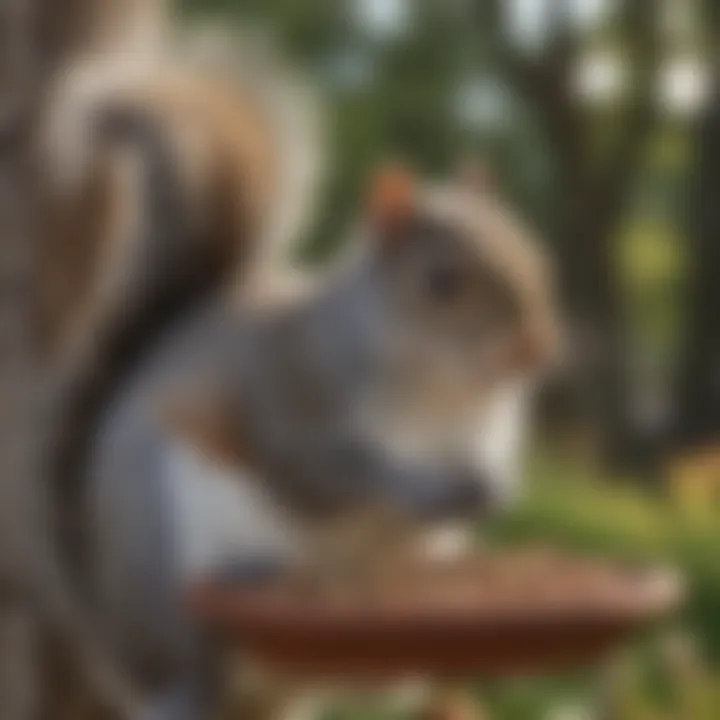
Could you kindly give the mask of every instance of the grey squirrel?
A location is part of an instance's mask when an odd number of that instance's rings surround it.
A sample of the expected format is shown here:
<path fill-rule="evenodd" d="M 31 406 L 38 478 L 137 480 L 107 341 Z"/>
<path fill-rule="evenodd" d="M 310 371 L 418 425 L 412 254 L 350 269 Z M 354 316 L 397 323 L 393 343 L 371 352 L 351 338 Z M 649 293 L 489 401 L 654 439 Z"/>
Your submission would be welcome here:
<path fill-rule="evenodd" d="M 157 526 L 142 527 L 136 517 L 148 512 L 150 487 L 163 481 L 170 444 L 180 436 L 213 461 L 233 467 L 249 489 L 277 510 L 272 522 L 287 524 L 287 537 L 302 538 L 306 528 L 380 504 L 391 505 L 412 522 L 477 514 L 495 501 L 470 452 L 486 404 L 503 383 L 537 370 L 552 357 L 556 341 L 545 267 L 534 247 L 491 197 L 462 186 L 415 189 L 405 173 L 382 175 L 361 251 L 299 297 L 268 304 L 260 300 L 221 297 L 182 317 L 148 349 L 106 401 L 86 454 L 92 513 L 99 520 L 90 535 L 103 556 L 97 567 L 100 603 L 120 654 L 131 667 L 143 656 L 164 667 L 193 665 L 192 651 L 180 640 L 193 633 L 177 605 L 182 586 L 168 555 L 166 567 L 157 557 L 148 569 L 148 546 L 168 553 L 167 541 L 157 540 Z M 167 507 L 157 515 L 172 523 Z"/>
<path fill-rule="evenodd" d="M 242 263 L 227 255 L 192 293 L 190 279 L 214 237 L 192 211 L 197 189 L 163 134 L 167 114 L 147 112 L 149 95 L 138 93 L 146 104 L 112 102 L 102 135 L 141 150 L 139 234 L 127 233 L 138 253 L 129 255 L 127 277 L 134 278 L 135 262 L 163 246 L 174 248 L 162 275 L 141 274 L 150 284 L 110 283 L 106 301 L 94 306 L 92 289 L 83 303 L 77 331 L 59 353 L 43 458 L 50 492 L 57 492 L 56 506 L 87 510 L 86 544 L 93 551 L 81 559 L 82 572 L 91 576 L 90 603 L 82 603 L 73 589 L 82 578 L 66 579 L 67 562 L 60 557 L 47 592 L 63 611 L 54 618 L 79 640 L 90 670 L 125 717 L 140 717 L 146 695 L 137 688 L 136 668 L 161 668 L 165 683 L 180 682 L 198 669 L 198 632 L 182 606 L 183 577 L 177 556 L 169 464 L 177 438 L 242 475 L 257 507 L 274 509 L 273 523 L 286 523 L 293 539 L 319 523 L 378 503 L 391 505 L 413 521 L 472 513 L 493 500 L 487 478 L 480 478 L 469 449 L 494 390 L 513 378 L 539 370 L 554 354 L 557 337 L 547 264 L 532 238 L 490 192 L 467 180 L 438 187 L 424 187 L 401 169 L 381 174 L 372 192 L 363 240 L 355 245 L 358 254 L 297 297 L 270 304 L 242 288 Z M 239 236 L 261 244 L 265 234 L 248 222 L 249 232 L 229 232 L 230 248 Z M 267 174 L 243 155 L 234 167 Z M 193 718 L 203 704 L 198 698 L 183 711 Z"/>

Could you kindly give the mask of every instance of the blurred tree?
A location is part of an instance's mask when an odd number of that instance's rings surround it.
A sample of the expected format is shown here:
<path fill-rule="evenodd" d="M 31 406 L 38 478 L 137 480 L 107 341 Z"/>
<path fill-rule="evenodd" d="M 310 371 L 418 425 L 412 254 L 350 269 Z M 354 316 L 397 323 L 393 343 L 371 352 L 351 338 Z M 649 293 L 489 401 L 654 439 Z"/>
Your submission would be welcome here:
<path fill-rule="evenodd" d="M 720 182 L 720 77 L 718 73 L 720 33 L 720 5 L 714 0 L 700 0 L 704 29 L 702 46 L 714 75 L 713 95 L 697 125 L 695 149 L 696 169 L 687 191 L 687 221 L 690 264 L 686 282 L 686 305 L 684 331 L 679 343 L 680 351 L 674 397 L 673 447 L 687 447 L 716 443 L 720 440 L 720 334 L 718 330 L 717 310 L 720 305 L 720 208 L 717 202 L 717 189 Z"/>
<path fill-rule="evenodd" d="M 612 465 L 624 464 L 631 454 L 633 433 L 629 423 L 625 329 L 614 243 L 640 170 L 647 141 L 659 114 L 655 89 L 661 57 L 659 37 L 659 4 L 653 0 L 619 3 L 613 16 L 612 41 L 626 68 L 627 85 L 623 100 L 616 103 L 601 117 L 580 100 L 575 84 L 584 38 L 572 22 L 572 3 L 565 0 L 548 0 L 548 38 L 543 49 L 526 53 L 513 42 L 503 24 L 503 3 L 499 0 L 476 0 L 477 21 L 484 29 L 484 41 L 493 46 L 499 67 L 533 113 L 542 130 L 554 170 L 555 186 L 547 197 L 557 212 L 552 228 L 559 262 L 562 291 L 573 329 L 572 345 L 575 352 L 573 396 L 581 402 L 580 410 L 599 425 L 605 458 Z"/>
<path fill-rule="evenodd" d="M 674 441 L 681 446 L 694 446 L 720 442 L 720 336 L 718 316 L 720 305 L 720 205 L 717 200 L 717 190 L 720 185 L 720 92 L 717 88 L 699 123 L 696 146 L 697 160 L 696 172 L 688 192 L 688 236 L 690 263 L 686 286 L 687 302 L 676 390 Z"/>
<path fill-rule="evenodd" d="M 30 535 L 33 526 L 28 520 L 31 483 L 29 441 L 32 431 L 31 400 L 36 379 L 31 337 L 33 250 L 30 221 L 33 216 L 30 147 L 32 110 L 38 98 L 36 47 L 34 43 L 34 22 L 37 6 L 29 0 L 6 0 L 0 3 L 0 239 L 0 390 L 2 409 L 0 415 L 0 716 L 5 720 L 28 720 L 33 716 L 34 674 L 33 653 L 34 631 L 30 600 Z"/>

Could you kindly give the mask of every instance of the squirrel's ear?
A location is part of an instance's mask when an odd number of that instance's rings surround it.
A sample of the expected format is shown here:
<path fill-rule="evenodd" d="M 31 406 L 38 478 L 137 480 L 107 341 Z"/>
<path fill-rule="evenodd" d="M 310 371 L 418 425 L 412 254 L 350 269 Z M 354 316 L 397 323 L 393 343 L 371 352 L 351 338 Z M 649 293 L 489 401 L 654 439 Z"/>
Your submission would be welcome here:
<path fill-rule="evenodd" d="M 481 194 L 494 192 L 496 188 L 496 182 L 494 174 L 488 163 L 480 157 L 462 157 L 457 165 L 456 176 L 457 181 L 464 187 L 476 193 Z"/>
<path fill-rule="evenodd" d="M 374 228 L 383 232 L 392 231 L 398 228 L 411 216 L 415 201 L 415 180 L 411 171 L 403 165 L 393 164 L 384 167 L 377 171 L 370 184 L 368 203 L 369 217 Z"/>

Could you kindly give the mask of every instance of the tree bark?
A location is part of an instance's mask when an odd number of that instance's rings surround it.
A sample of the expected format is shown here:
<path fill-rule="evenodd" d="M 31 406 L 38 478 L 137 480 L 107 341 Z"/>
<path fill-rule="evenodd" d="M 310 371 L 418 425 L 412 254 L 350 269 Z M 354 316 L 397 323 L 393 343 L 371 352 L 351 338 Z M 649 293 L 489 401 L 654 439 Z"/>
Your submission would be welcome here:
<path fill-rule="evenodd" d="M 0 416 L 0 717 L 4 720 L 24 720 L 33 717 L 35 692 L 34 625 L 30 600 L 30 518 L 31 481 L 29 448 L 33 424 L 33 392 L 37 359 L 33 350 L 31 328 L 33 273 L 32 203 L 31 134 L 30 116 L 36 99 L 33 35 L 33 8 L 29 0 L 0 0 L 0 397 L 2 401 Z"/>
<path fill-rule="evenodd" d="M 714 98 L 700 123 L 697 149 L 698 165 L 689 195 L 688 243 L 692 260 L 687 280 L 685 334 L 681 341 L 682 355 L 680 359 L 675 394 L 675 411 L 674 445 L 684 447 L 715 443 L 720 440 L 720 324 L 718 317 L 720 306 L 720 207 L 717 201 L 717 188 L 720 181 L 720 91 Z"/>

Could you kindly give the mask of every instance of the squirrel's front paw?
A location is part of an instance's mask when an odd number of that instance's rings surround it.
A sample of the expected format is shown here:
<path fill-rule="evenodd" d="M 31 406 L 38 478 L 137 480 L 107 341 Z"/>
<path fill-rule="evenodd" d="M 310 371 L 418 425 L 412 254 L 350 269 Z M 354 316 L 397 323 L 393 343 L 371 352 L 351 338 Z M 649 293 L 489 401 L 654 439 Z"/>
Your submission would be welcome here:
<path fill-rule="evenodd" d="M 490 511 L 493 503 L 489 485 L 480 474 L 470 468 L 463 467 L 436 473 L 429 482 L 427 477 L 419 475 L 416 483 L 412 481 L 406 484 L 399 496 L 399 500 L 405 507 L 408 513 L 421 522 L 431 522 L 482 517 Z"/>

